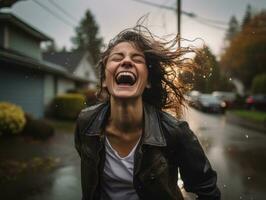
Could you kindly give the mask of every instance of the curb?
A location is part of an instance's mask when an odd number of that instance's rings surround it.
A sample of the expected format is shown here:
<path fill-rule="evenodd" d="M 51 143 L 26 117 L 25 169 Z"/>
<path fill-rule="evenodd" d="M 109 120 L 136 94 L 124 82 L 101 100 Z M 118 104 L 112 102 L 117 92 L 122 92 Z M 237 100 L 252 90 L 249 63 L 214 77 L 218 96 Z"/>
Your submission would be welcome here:
<path fill-rule="evenodd" d="M 262 123 L 253 120 L 249 120 L 245 118 L 241 117 L 240 117 L 236 115 L 231 112 L 226 112 L 226 121 L 230 123 L 236 124 L 247 128 L 250 129 L 258 131 L 265 133 L 266 133 L 266 122 L 260 122 Z"/>

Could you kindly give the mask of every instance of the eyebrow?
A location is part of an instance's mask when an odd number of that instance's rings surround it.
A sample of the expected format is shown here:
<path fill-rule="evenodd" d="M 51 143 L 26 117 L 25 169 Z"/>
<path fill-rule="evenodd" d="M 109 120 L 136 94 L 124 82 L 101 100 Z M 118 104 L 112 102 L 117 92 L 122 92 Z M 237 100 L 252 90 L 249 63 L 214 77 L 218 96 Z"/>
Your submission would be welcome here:
<path fill-rule="evenodd" d="M 116 55 L 124 56 L 125 55 L 121 52 L 113 52 L 115 53 L 111 53 L 109 57 Z M 142 54 L 138 53 L 134 53 L 130 56 L 136 57 L 137 56 L 143 57 L 145 60 L 145 56 Z"/>

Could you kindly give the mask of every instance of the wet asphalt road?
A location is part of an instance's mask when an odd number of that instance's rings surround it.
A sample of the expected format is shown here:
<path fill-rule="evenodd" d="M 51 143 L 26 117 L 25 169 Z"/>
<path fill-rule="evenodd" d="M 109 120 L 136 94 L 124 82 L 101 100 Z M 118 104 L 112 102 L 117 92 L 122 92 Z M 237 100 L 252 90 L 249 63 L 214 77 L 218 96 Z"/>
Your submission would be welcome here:
<path fill-rule="evenodd" d="M 218 172 L 218 184 L 221 190 L 223 200 L 235 200 L 239 199 L 260 200 L 266 199 L 266 134 L 261 133 L 234 125 L 227 122 L 224 115 L 217 115 L 201 113 L 193 109 L 188 109 L 184 116 L 189 123 L 191 128 L 198 137 L 213 167 Z M 79 159 L 74 147 L 72 134 L 61 133 L 57 133 L 49 142 L 30 142 L 23 139 L 9 140 L 2 140 L 0 146 L 0 156 L 1 162 L 6 159 L 15 158 L 21 160 L 28 160 L 35 156 L 41 157 L 48 156 L 55 158 L 60 161 L 56 167 L 49 170 L 45 170 L 39 169 L 26 172 L 13 177 L 11 179 L 0 182 L 0 199 L 7 200 L 77 200 L 81 199 L 80 173 L 79 166 Z"/>
<path fill-rule="evenodd" d="M 227 122 L 224 115 L 206 114 L 193 109 L 188 109 L 184 116 L 189 123 L 191 128 L 198 137 L 213 167 L 218 172 L 218 184 L 222 193 L 222 199 L 227 200 L 247 199 L 248 200 L 266 200 L 266 133 L 256 132 Z"/>

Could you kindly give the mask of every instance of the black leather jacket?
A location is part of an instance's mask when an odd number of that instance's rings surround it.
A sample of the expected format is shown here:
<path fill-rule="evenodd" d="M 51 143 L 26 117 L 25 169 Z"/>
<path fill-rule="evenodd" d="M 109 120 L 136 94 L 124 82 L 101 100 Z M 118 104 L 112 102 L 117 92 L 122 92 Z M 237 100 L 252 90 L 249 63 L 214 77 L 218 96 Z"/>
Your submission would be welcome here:
<path fill-rule="evenodd" d="M 173 117 L 166 113 L 158 110 L 151 106 L 145 103 L 144 108 L 144 132 L 135 152 L 133 183 L 137 193 L 141 199 L 159 199 L 166 200 L 183 199 L 180 191 L 177 186 L 178 172 L 178 167 L 180 172 L 186 191 L 195 193 L 200 200 L 210 199 L 213 200 L 220 199 L 220 192 L 216 185 L 217 177 L 216 173 L 211 167 L 198 140 L 189 128 L 187 123 L 183 121 L 178 121 Z M 105 151 L 104 144 L 105 136 L 102 134 L 109 114 L 109 103 L 104 103 L 86 109 L 82 111 L 78 119 L 75 134 L 75 142 L 76 148 L 81 158 L 81 177 L 83 200 L 99 200 L 101 193 L 101 186 L 105 157 Z"/>

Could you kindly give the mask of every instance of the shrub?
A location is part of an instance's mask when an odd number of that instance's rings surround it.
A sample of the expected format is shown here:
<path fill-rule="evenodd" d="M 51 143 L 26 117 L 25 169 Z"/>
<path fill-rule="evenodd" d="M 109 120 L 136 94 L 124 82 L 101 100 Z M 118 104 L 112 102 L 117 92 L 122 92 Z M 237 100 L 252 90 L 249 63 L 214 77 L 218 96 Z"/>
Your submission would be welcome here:
<path fill-rule="evenodd" d="M 80 89 L 76 90 L 76 89 L 66 91 L 68 92 L 66 93 L 79 94 L 84 95 L 86 100 L 86 105 L 88 105 L 88 106 L 96 104 L 97 102 L 96 94 L 97 90 L 95 89 L 90 88 L 88 89 Z"/>
<path fill-rule="evenodd" d="M 255 94 L 266 94 L 266 74 L 262 74 L 258 75 L 253 79 L 252 84 L 252 92 Z"/>
<path fill-rule="evenodd" d="M 58 96 L 53 100 L 52 107 L 54 115 L 56 118 L 65 119 L 76 119 L 76 118 L 81 110 L 86 107 L 86 103 L 84 95 L 78 94 L 65 94 Z"/>
<path fill-rule="evenodd" d="M 25 125 L 26 121 L 24 114 L 24 112 L 21 107 L 18 106 L 14 104 L 6 102 L 0 102 L 0 132 L 4 134 L 17 134 L 21 132 Z"/>
<path fill-rule="evenodd" d="M 84 91 L 83 95 L 84 94 L 86 98 L 86 103 L 88 106 L 96 104 L 97 100 L 96 95 L 96 89 L 87 89 L 89 90 L 84 90 Z"/>
<path fill-rule="evenodd" d="M 51 124 L 46 121 L 42 119 L 35 119 L 29 115 L 27 113 L 26 116 L 26 124 L 24 130 L 23 128 L 23 133 L 24 135 L 28 135 L 35 139 L 39 139 L 44 140 L 42 139 L 47 139 L 52 136 L 54 135 L 54 128 Z"/>

